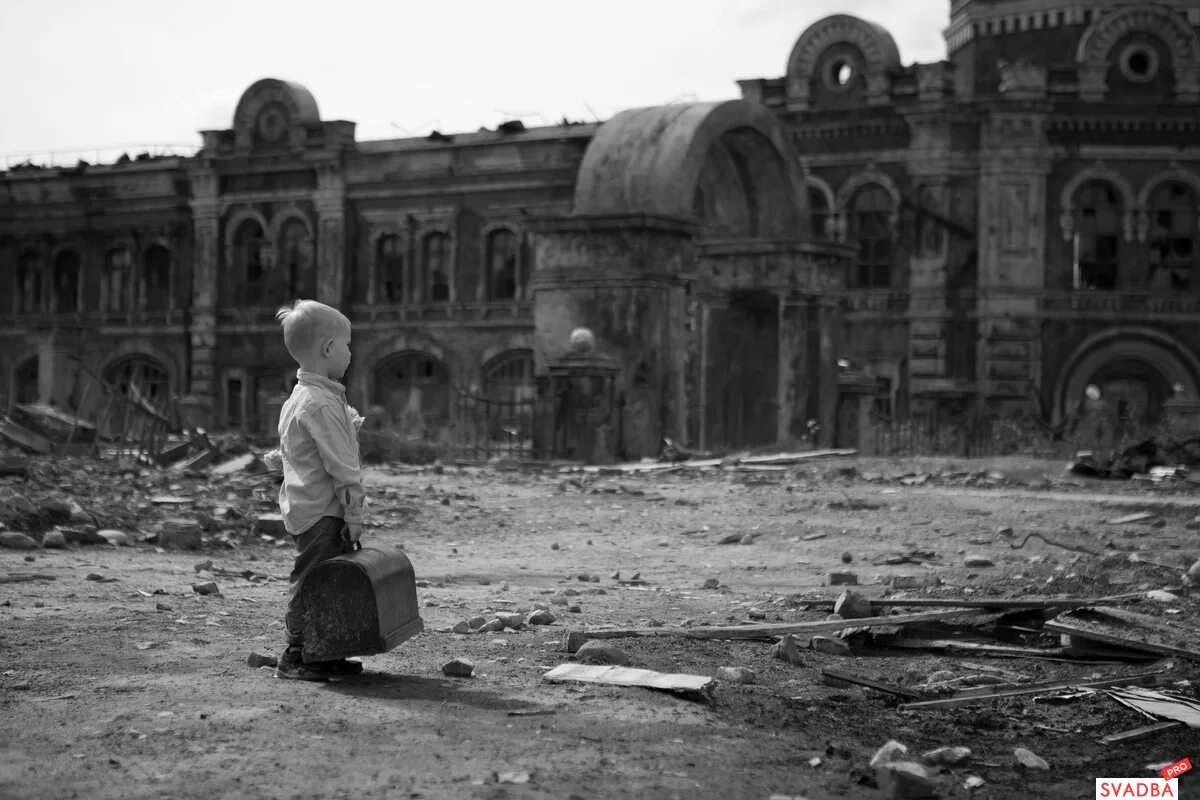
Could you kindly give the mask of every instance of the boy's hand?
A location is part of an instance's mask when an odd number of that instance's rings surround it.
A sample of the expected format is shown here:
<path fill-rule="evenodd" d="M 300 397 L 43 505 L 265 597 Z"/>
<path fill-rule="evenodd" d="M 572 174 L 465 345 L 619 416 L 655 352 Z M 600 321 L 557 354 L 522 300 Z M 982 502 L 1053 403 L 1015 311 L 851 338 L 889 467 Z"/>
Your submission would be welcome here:
<path fill-rule="evenodd" d="M 344 537 L 349 544 L 355 544 L 360 540 L 362 533 L 362 527 L 360 523 L 347 523 L 345 528 Z"/>

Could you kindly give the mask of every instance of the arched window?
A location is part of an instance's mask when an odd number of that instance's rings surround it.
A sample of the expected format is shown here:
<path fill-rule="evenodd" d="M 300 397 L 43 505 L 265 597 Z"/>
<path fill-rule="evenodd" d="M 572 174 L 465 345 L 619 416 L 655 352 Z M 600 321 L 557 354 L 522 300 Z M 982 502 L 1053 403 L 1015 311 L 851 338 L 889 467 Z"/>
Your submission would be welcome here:
<path fill-rule="evenodd" d="M 80 254 L 74 250 L 63 250 L 55 257 L 53 276 L 52 311 L 59 313 L 75 312 L 80 310 L 80 293 L 81 259 Z"/>
<path fill-rule="evenodd" d="M 517 299 L 523 292 L 523 277 L 520 273 L 518 237 L 512 230 L 501 228 L 488 233 L 486 245 L 486 256 L 488 299 L 493 301 Z"/>
<path fill-rule="evenodd" d="M 229 304 L 243 306 L 253 306 L 261 304 L 264 298 L 264 287 L 267 276 L 264 256 L 266 251 L 263 228 L 256 220 L 246 220 L 239 226 L 234 235 L 228 287 L 225 296 Z"/>
<path fill-rule="evenodd" d="M 376 248 L 375 269 L 375 301 L 379 303 L 402 303 L 404 299 L 404 255 L 403 240 L 398 235 L 384 235 L 379 238 Z"/>
<path fill-rule="evenodd" d="M 1075 196 L 1076 230 L 1074 238 L 1074 287 L 1080 289 L 1110 291 L 1117 289 L 1118 265 L 1122 227 L 1122 205 L 1116 189 L 1105 181 L 1089 181 L 1080 187 Z"/>
<path fill-rule="evenodd" d="M 43 262 L 42 256 L 35 252 L 26 252 L 19 257 L 15 291 L 17 313 L 28 314 L 36 313 L 42 310 Z"/>
<path fill-rule="evenodd" d="M 827 221 L 829 217 L 830 209 L 825 193 L 815 186 L 808 186 L 809 213 L 811 230 L 811 237 L 818 239 L 827 239 Z"/>
<path fill-rule="evenodd" d="M 424 438 L 431 437 L 448 423 L 450 388 L 448 372 L 443 364 L 433 357 L 422 353 L 402 352 L 382 362 L 374 371 L 374 403 L 383 407 L 387 412 L 393 426 L 406 435 Z"/>
<path fill-rule="evenodd" d="M 127 311 L 131 309 L 130 301 L 132 269 L 132 254 L 127 248 L 121 247 L 109 251 L 106 255 L 102 294 L 104 305 L 102 310 L 116 312 Z"/>
<path fill-rule="evenodd" d="M 171 307 L 171 253 L 165 246 L 153 245 L 144 253 L 138 300 L 138 309 L 142 311 L 151 310 L 155 311 L 166 310 Z"/>
<path fill-rule="evenodd" d="M 877 184 L 869 184 L 857 190 L 851 202 L 851 240 L 858 245 L 858 258 L 849 282 L 850 288 L 873 289 L 890 287 L 893 257 L 892 217 L 894 210 L 891 197 L 885 189 Z"/>
<path fill-rule="evenodd" d="M 168 373 L 164 366 L 156 359 L 143 355 L 133 355 L 121 359 L 108 366 L 103 373 L 104 380 L 135 401 L 144 400 L 156 405 L 168 397 Z"/>
<path fill-rule="evenodd" d="M 1152 289 L 1186 290 L 1192 286 L 1192 276 L 1196 270 L 1200 246 L 1197 241 L 1200 224 L 1200 209 L 1195 191 L 1183 182 L 1171 181 L 1161 184 L 1151 195 L 1149 203 L 1149 283 Z"/>
<path fill-rule="evenodd" d="M 300 219 L 290 218 L 283 225 L 279 235 L 277 266 L 281 271 L 280 282 L 286 284 L 287 299 L 314 299 L 317 291 L 314 253 L 308 229 Z"/>
<path fill-rule="evenodd" d="M 531 351 L 521 350 L 505 353 L 495 358 L 486 365 L 483 374 L 486 398 L 495 402 L 506 403 L 526 401 L 534 398 L 533 357 Z"/>
<path fill-rule="evenodd" d="M 422 256 L 425 296 L 426 302 L 442 302 L 450 299 L 449 284 L 449 268 L 450 238 L 448 234 L 440 232 L 433 232 L 424 237 L 422 248 Z"/>

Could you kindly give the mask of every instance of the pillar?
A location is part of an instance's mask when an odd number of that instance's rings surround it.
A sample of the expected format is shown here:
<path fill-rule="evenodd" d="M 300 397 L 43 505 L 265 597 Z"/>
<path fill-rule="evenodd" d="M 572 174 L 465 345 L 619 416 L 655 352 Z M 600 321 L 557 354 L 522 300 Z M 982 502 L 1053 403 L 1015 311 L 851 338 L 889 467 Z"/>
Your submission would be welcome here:
<path fill-rule="evenodd" d="M 216 337 L 216 301 L 219 279 L 220 212 L 217 175 L 210 166 L 204 164 L 191 172 L 193 198 L 190 202 L 193 226 L 192 310 L 189 333 L 191 360 L 188 393 L 195 409 L 193 423 L 195 427 L 210 428 L 215 420 L 218 392 L 215 371 Z"/>

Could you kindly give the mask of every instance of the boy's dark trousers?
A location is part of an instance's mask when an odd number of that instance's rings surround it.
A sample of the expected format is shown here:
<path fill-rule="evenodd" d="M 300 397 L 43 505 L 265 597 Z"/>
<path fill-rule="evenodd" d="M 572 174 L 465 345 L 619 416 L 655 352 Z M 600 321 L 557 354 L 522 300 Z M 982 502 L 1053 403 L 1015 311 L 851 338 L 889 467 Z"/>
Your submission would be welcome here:
<path fill-rule="evenodd" d="M 299 590 L 302 580 L 313 567 L 322 562 L 352 551 L 352 546 L 344 537 L 345 522 L 342 518 L 325 516 L 307 530 L 294 537 L 298 554 L 289 578 L 290 585 L 290 596 L 284 622 L 288 651 L 299 652 L 303 645 L 304 613 L 299 598 Z"/>

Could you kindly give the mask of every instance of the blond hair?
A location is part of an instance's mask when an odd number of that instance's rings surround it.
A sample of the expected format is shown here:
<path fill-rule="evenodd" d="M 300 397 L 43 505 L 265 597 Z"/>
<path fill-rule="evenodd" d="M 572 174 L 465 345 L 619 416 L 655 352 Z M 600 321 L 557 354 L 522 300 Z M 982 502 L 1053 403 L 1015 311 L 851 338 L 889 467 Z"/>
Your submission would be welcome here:
<path fill-rule="evenodd" d="M 298 360 L 314 353 L 317 347 L 328 339 L 350 331 L 351 324 L 348 318 L 335 308 L 313 300 L 295 300 L 292 305 L 281 307 L 275 316 L 282 324 L 285 346 L 292 357 Z"/>

